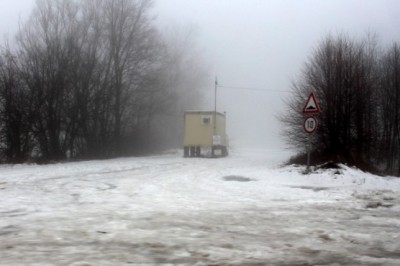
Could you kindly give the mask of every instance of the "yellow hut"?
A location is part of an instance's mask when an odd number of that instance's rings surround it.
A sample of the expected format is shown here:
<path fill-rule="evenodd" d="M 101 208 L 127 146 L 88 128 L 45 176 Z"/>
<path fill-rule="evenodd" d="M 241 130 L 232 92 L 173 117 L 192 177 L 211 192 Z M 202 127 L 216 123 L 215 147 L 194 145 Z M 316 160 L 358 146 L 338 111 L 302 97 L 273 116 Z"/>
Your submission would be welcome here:
<path fill-rule="evenodd" d="M 212 111 L 185 111 L 184 126 L 184 157 L 198 157 L 202 156 L 202 151 L 209 150 L 211 151 L 211 156 L 215 157 L 228 155 L 228 142 L 226 132 L 226 114 Z"/>

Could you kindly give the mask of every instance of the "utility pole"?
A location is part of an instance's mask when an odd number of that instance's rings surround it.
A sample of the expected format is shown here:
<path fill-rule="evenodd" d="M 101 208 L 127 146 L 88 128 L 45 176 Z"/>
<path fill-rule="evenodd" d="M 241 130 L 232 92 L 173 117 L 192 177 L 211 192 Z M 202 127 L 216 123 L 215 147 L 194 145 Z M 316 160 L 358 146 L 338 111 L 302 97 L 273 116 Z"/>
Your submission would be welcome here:
<path fill-rule="evenodd" d="M 218 81 L 216 76 L 215 81 L 215 87 L 214 104 L 214 112 L 213 125 L 213 129 L 212 146 L 212 157 L 216 156 L 215 155 L 215 152 L 214 145 L 217 132 L 216 123 L 217 125 L 217 93 Z"/>
<path fill-rule="evenodd" d="M 216 76 L 215 81 L 215 94 L 214 101 L 215 99 L 214 106 L 214 135 L 216 135 L 216 122 L 217 106 L 217 93 L 218 81 Z"/>

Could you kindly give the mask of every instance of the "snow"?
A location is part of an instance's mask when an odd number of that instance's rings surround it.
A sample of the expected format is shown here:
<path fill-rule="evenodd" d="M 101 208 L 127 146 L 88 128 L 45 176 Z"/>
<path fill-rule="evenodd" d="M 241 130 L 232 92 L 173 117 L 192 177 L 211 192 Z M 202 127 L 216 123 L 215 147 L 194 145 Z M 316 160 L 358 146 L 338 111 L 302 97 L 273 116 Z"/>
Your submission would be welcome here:
<path fill-rule="evenodd" d="M 232 153 L 229 157 L 219 159 L 183 158 L 181 152 L 171 152 L 156 156 L 53 164 L 49 165 L 0 165 L 0 265 L 148 265 L 161 264 L 218 265 L 400 265 L 400 179 L 392 177 L 380 177 L 342 165 L 340 169 L 317 169 L 309 175 L 304 175 L 304 167 L 280 165 L 291 155 L 288 151 L 265 150 L 239 150 Z"/>

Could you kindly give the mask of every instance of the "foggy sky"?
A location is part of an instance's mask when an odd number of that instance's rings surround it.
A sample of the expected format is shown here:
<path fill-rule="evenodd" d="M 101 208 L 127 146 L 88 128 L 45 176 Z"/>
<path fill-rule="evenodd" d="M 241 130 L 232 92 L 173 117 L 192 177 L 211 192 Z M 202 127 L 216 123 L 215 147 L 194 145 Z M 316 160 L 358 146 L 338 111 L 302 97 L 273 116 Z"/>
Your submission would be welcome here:
<path fill-rule="evenodd" d="M 158 0 L 156 7 L 159 24 L 174 23 L 192 25 L 196 28 L 200 46 L 204 48 L 204 54 L 211 64 L 209 86 L 208 90 L 213 91 L 213 78 L 218 75 L 219 84 L 223 85 L 285 91 L 289 90 L 291 82 L 299 76 L 303 65 L 321 40 L 326 35 L 343 33 L 356 37 L 364 37 L 369 32 L 377 34 L 381 43 L 390 43 L 394 40 L 400 41 L 400 1 L 367 0 L 363 1 L 313 0 L 272 1 L 262 0 Z M 287 92 L 242 91 L 233 89 L 221 88 L 218 93 L 218 111 L 227 111 L 228 125 L 228 133 L 234 146 L 253 146 L 260 145 L 264 148 L 279 148 L 285 146 L 280 137 L 280 125 L 276 117 L 285 112 L 285 106 L 282 100 L 287 96 Z M 205 108 L 212 109 L 214 101 L 210 100 Z"/>
<path fill-rule="evenodd" d="M 219 85 L 282 91 L 257 91 L 219 88 L 217 99 L 219 112 L 227 111 L 228 132 L 233 146 L 244 146 L 253 147 L 258 145 L 264 148 L 280 148 L 285 146 L 280 138 L 280 124 L 275 117 L 285 111 L 283 100 L 288 94 L 291 82 L 299 76 L 303 65 L 321 39 L 328 34 L 345 33 L 353 37 L 364 37 L 368 32 L 377 34 L 381 44 L 389 44 L 393 41 L 400 41 L 400 0 L 294 0 L 290 1 L 278 0 L 273 1 L 261 0 L 155 0 L 154 11 L 156 24 L 162 29 L 170 25 L 184 25 L 194 29 L 198 46 L 204 59 L 208 63 L 210 76 L 208 84 L 204 89 L 209 95 L 213 95 L 215 76 L 218 76 Z M 0 36 L 2 40 L 7 33 L 11 38 L 18 29 L 18 21 L 26 19 L 35 0 L 0 0 Z M 194 106 L 193 109 L 213 109 L 214 101 L 211 97 L 201 106 Z"/>

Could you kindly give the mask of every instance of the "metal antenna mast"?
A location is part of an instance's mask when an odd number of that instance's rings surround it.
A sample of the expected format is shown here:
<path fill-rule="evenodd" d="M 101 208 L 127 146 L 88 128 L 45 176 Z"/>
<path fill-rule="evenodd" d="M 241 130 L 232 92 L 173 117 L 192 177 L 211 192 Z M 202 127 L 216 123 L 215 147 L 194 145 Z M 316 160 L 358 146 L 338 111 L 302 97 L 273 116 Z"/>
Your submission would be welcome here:
<path fill-rule="evenodd" d="M 217 93 L 218 81 L 216 76 L 215 81 L 215 87 L 214 104 L 214 111 L 213 128 L 212 146 L 212 157 L 216 156 L 215 155 L 215 147 L 214 147 L 216 139 L 217 131 L 216 127 L 217 121 Z"/>
<path fill-rule="evenodd" d="M 217 106 L 217 93 L 218 81 L 216 76 L 215 81 L 215 94 L 214 101 L 215 99 L 214 106 L 214 137 L 216 134 L 216 122 Z"/>

